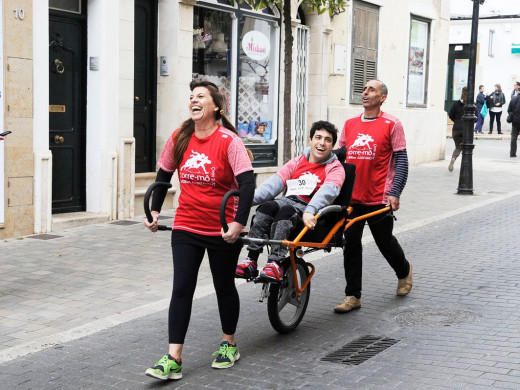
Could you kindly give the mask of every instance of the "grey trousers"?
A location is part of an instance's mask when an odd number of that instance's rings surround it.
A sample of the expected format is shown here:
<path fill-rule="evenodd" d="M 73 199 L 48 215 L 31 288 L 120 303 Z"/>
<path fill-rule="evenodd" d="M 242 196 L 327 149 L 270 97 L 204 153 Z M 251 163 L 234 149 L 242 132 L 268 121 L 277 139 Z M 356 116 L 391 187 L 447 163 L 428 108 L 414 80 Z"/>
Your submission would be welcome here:
<path fill-rule="evenodd" d="M 303 213 L 307 205 L 286 197 L 281 198 L 266 202 L 258 207 L 255 216 L 254 222 L 249 231 L 249 237 L 256 238 L 266 238 L 266 236 L 274 240 L 284 240 L 288 239 L 290 233 L 300 220 Z M 271 245 L 271 252 L 268 257 L 268 261 L 280 261 L 287 256 L 288 248 L 280 245 Z M 255 252 L 262 253 L 263 247 L 255 243 L 250 243 L 247 249 L 251 252 Z"/>

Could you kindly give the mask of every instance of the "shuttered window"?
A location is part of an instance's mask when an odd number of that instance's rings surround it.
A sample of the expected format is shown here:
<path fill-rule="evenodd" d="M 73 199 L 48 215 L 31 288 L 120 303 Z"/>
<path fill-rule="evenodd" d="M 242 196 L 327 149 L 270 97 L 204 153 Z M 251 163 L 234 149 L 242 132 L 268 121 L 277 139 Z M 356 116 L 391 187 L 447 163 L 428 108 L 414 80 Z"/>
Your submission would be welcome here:
<path fill-rule="evenodd" d="M 367 81 L 377 78 L 377 57 L 378 37 L 379 7 L 360 1 L 353 1 L 352 61 L 351 64 L 351 76 L 350 103 L 357 104 L 361 104 L 361 94 Z"/>

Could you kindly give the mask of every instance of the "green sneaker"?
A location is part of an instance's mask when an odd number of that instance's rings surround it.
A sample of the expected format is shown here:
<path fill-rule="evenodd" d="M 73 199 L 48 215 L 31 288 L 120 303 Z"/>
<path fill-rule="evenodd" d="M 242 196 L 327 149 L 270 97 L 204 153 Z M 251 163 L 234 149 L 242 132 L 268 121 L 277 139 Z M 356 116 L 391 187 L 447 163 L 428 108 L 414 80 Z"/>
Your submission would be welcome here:
<path fill-rule="evenodd" d="M 177 380 L 182 378 L 182 364 L 183 363 L 179 364 L 176 359 L 170 359 L 168 354 L 162 357 L 155 365 L 155 366 L 146 370 L 145 374 L 148 376 L 163 380 L 170 379 Z"/>
<path fill-rule="evenodd" d="M 227 341 L 223 341 L 220 345 L 220 349 L 212 354 L 212 356 L 216 356 L 216 359 L 213 361 L 212 366 L 214 368 L 223 369 L 232 367 L 237 360 L 239 360 L 240 356 L 237 346 L 229 344 Z"/>

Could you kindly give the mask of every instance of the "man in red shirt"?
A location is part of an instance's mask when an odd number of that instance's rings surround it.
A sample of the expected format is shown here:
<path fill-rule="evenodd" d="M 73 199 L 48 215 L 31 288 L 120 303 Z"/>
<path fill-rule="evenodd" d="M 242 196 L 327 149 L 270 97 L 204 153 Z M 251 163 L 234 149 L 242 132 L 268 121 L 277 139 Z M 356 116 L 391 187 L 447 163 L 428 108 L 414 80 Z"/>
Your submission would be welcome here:
<path fill-rule="evenodd" d="M 389 205 L 395 211 L 400 208 L 399 197 L 406 183 L 408 172 L 408 163 L 404 130 L 399 119 L 381 111 L 381 106 L 387 97 L 388 90 L 385 84 L 378 80 L 371 80 L 366 83 L 362 96 L 364 113 L 346 121 L 339 142 L 339 147 L 347 146 L 347 163 L 356 164 L 356 184 L 353 192 L 351 205 L 353 209 L 349 219 L 379 210 Z M 362 265 L 362 236 L 365 223 L 368 224 L 379 250 L 396 273 L 398 280 L 396 294 L 402 296 L 408 294 L 412 287 L 412 265 L 406 259 L 403 251 L 397 240 L 393 235 L 393 218 L 385 213 L 354 223 L 345 233 L 346 244 L 344 250 L 344 266 L 346 282 L 344 301 L 333 309 L 338 313 L 345 313 L 361 307 Z"/>

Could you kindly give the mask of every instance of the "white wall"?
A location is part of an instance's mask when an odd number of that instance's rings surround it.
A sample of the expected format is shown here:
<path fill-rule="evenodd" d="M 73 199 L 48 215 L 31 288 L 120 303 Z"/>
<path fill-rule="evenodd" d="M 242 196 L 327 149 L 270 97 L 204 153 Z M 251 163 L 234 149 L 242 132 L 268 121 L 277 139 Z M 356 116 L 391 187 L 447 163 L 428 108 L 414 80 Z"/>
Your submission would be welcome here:
<path fill-rule="evenodd" d="M 119 111 L 120 99 L 119 76 L 119 52 L 120 38 L 119 1 L 90 0 L 88 4 L 88 23 L 87 86 L 86 147 L 86 201 L 87 211 L 97 213 L 110 213 L 109 205 L 105 197 L 107 193 L 111 193 L 114 189 L 106 186 L 112 180 L 106 180 L 106 175 L 111 173 L 112 169 L 106 158 L 106 151 L 119 149 Z M 90 70 L 89 61 L 91 57 L 99 57 L 99 71 Z M 127 40 L 129 36 L 123 36 Z M 133 4 L 129 4 L 133 8 Z"/>
<path fill-rule="evenodd" d="M 0 46 L 2 53 L 0 56 L 0 123 L 0 132 L 4 132 L 4 102 L 3 95 L 4 97 L 3 78 L 3 17 L 0 21 Z M 4 142 L 0 140 L 0 224 L 4 224 L 4 188 L 5 184 L 4 173 Z M 0 0 L 0 15 L 3 15 L 3 0 Z"/>
<path fill-rule="evenodd" d="M 52 154 L 49 148 L 49 72 L 48 68 L 49 60 L 49 10 L 48 0 L 33 2 L 33 67 L 34 76 L 33 81 L 33 139 L 34 161 L 34 233 L 45 233 L 51 231 L 52 211 Z"/>
<path fill-rule="evenodd" d="M 518 0 L 487 0 L 479 7 L 479 16 L 482 17 L 510 14 L 516 14 L 520 13 L 519 3 Z M 473 1 L 467 0 L 451 0 L 450 5 L 450 12 L 452 17 L 461 16 L 472 16 L 473 8 Z"/>
<path fill-rule="evenodd" d="M 407 141 L 407 149 L 410 163 L 414 164 L 443 159 L 446 146 L 446 114 L 444 110 L 444 102 L 448 52 L 449 0 L 403 0 L 389 6 L 381 6 L 379 16 L 378 78 L 388 85 L 389 95 L 382 109 L 400 119 L 403 124 Z M 430 27 L 427 106 L 414 108 L 406 107 L 407 81 L 410 32 L 410 20 L 412 15 L 431 20 Z M 329 120 L 341 129 L 345 120 L 364 111 L 362 105 L 348 105 L 350 82 L 348 73 L 346 78 L 345 95 L 345 105 L 329 106 Z M 347 66 L 350 68 L 351 34 L 348 34 L 347 45 Z M 333 29 L 350 28 L 343 23 L 333 23 Z M 382 5 L 375 0 L 370 2 L 378 5 Z M 342 34 L 333 34 L 334 38 Z M 347 20 L 343 16 L 342 21 Z"/>
<path fill-rule="evenodd" d="M 509 101 L 511 92 L 515 81 L 520 81 L 520 54 L 511 54 L 511 43 L 520 43 L 520 18 L 516 19 L 505 19 L 493 20 L 485 19 L 479 21 L 478 32 L 479 55 L 477 63 L 478 69 L 475 85 L 477 90 L 479 84 L 484 85 L 487 93 L 492 92 L 496 83 L 501 84 L 503 92 L 506 96 L 506 100 Z M 471 28 L 471 21 L 452 21 L 450 28 L 450 44 L 465 44 L 470 42 Z M 495 31 L 493 42 L 493 56 L 488 56 L 489 42 L 489 33 L 490 29 Z"/>

